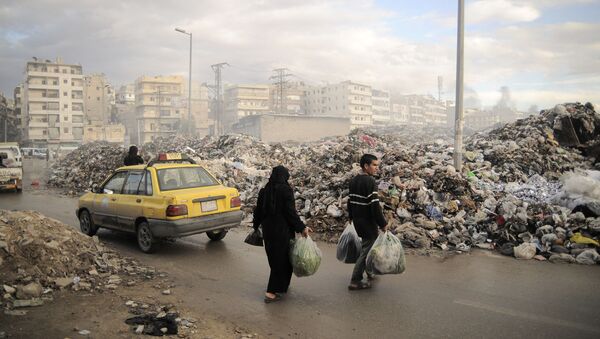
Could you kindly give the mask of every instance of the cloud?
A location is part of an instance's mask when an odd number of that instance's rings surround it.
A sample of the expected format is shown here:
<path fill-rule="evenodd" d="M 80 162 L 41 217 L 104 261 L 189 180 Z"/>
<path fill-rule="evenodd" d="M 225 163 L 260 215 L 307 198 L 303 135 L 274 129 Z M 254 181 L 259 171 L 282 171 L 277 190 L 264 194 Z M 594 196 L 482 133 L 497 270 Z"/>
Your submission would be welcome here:
<path fill-rule="evenodd" d="M 516 1 L 502 0 L 481 0 L 468 3 L 465 10 L 465 16 L 467 23 L 471 24 L 480 23 L 488 21 L 515 22 L 530 22 L 540 18 L 540 12 L 534 7 L 525 3 L 517 3 Z"/>

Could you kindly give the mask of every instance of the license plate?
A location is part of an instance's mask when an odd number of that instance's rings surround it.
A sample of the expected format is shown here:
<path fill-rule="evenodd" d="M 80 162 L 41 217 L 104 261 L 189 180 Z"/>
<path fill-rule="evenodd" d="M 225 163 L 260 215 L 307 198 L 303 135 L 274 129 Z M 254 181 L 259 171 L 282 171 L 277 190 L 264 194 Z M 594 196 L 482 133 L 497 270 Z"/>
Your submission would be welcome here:
<path fill-rule="evenodd" d="M 201 211 L 204 212 L 208 212 L 217 210 L 217 202 L 216 200 L 213 200 L 209 201 L 201 202 Z"/>

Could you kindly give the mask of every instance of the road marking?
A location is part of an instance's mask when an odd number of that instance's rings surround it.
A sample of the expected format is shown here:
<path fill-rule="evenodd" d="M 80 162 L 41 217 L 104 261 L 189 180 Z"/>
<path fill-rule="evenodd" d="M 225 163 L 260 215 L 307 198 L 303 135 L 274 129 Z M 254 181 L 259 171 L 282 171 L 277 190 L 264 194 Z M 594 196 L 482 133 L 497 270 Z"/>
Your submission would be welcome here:
<path fill-rule="evenodd" d="M 583 324 L 555 318 L 539 315 L 518 311 L 511 309 L 490 305 L 488 305 L 473 301 L 459 299 L 452 302 L 462 305 L 476 308 L 487 311 L 524 319 L 534 321 L 545 323 L 551 325 L 555 325 L 589 332 L 600 333 L 600 328 L 590 326 Z"/>

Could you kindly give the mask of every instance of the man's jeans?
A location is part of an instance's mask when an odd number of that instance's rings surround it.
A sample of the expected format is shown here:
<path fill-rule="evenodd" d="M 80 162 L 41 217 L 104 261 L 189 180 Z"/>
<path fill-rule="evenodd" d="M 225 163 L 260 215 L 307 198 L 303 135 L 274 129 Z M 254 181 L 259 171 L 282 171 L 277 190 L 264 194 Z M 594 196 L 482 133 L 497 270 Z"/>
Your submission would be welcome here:
<path fill-rule="evenodd" d="M 356 263 L 352 274 L 351 283 L 357 283 L 363 280 L 363 273 L 365 272 L 366 260 L 368 253 L 373 245 L 376 239 L 363 239 L 362 242 L 361 252 L 359 257 Z"/>

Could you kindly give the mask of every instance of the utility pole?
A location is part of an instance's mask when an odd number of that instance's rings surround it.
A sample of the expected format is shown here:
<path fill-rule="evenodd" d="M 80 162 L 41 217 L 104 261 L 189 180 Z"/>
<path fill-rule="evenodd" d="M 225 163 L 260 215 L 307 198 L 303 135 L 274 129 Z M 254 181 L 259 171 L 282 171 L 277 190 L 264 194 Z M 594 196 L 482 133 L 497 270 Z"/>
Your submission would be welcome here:
<path fill-rule="evenodd" d="M 210 65 L 215 74 L 215 96 L 216 102 L 215 109 L 216 107 L 215 118 L 215 134 L 219 137 L 223 132 L 223 128 L 222 123 L 223 125 L 222 117 L 223 113 L 222 96 L 223 95 L 222 90 L 222 86 L 221 71 L 224 66 L 230 66 L 226 61 L 221 63 Z"/>
<path fill-rule="evenodd" d="M 458 0 L 458 16 L 457 39 L 457 60 L 456 83 L 455 123 L 455 142 L 453 159 L 454 157 L 454 166 L 459 173 L 462 168 L 463 142 L 463 88 L 464 44 L 464 0 Z"/>
<path fill-rule="evenodd" d="M 285 86 L 287 82 L 286 78 L 293 75 L 286 72 L 290 70 L 286 68 L 278 68 L 273 70 L 276 74 L 268 78 L 271 80 L 275 79 L 277 81 L 273 84 L 277 85 L 278 91 L 277 89 L 278 94 L 277 98 L 277 111 L 280 115 L 288 111 L 284 108 L 285 100 Z"/>

